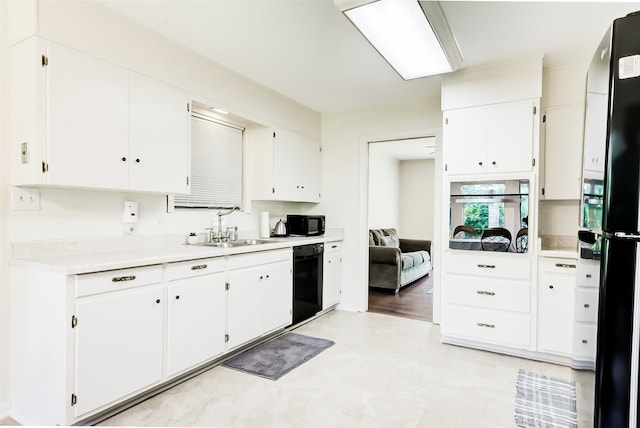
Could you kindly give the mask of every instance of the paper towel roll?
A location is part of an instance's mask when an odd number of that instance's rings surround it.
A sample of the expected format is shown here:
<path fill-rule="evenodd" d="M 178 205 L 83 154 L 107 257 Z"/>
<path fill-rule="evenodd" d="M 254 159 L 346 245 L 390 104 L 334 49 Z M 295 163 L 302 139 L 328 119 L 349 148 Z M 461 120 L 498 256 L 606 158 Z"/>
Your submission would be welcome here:
<path fill-rule="evenodd" d="M 269 213 L 270 212 L 266 211 L 261 213 L 260 222 L 260 237 L 263 238 L 269 238 L 270 236 L 269 214 Z"/>

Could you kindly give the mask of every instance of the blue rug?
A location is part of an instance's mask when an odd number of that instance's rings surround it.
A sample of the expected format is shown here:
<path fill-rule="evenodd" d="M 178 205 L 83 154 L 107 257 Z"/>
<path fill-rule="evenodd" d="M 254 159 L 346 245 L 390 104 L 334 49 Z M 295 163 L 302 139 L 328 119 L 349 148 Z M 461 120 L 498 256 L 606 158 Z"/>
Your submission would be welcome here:
<path fill-rule="evenodd" d="M 547 377 L 520 369 L 518 375 L 516 383 L 515 418 L 517 426 L 528 428 L 577 428 L 576 388 L 575 383 L 551 377 Z"/>
<path fill-rule="evenodd" d="M 261 344 L 225 361 L 222 365 L 229 368 L 269 379 L 276 380 L 317 355 L 335 343 L 329 340 L 311 337 L 293 333 L 287 333 Z"/>

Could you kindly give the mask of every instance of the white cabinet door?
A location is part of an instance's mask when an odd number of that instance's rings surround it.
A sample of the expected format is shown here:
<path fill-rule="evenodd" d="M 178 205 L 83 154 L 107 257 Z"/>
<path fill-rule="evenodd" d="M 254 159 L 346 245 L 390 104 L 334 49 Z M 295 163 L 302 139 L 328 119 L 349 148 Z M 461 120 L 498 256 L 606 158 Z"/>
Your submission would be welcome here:
<path fill-rule="evenodd" d="M 486 123 L 487 129 L 487 172 L 498 173 L 532 171 L 533 149 L 534 103 L 528 100 L 516 102 L 504 103 L 487 106 L 487 119 Z"/>
<path fill-rule="evenodd" d="M 273 146 L 274 154 L 273 187 L 275 191 L 272 197 L 277 200 L 308 202 L 319 202 L 320 147 L 317 141 L 284 129 L 276 130 Z"/>
<path fill-rule="evenodd" d="M 584 140 L 584 157 L 583 161 L 585 170 L 601 173 L 604 172 L 605 163 L 607 112 L 607 94 L 587 92 L 586 97 L 587 103 L 585 117 Z"/>
<path fill-rule="evenodd" d="M 130 167 L 129 186 L 131 190 L 160 192 L 173 194 L 189 193 L 188 178 L 190 174 L 190 125 L 189 100 L 184 92 L 157 81 L 133 74 L 131 78 L 131 97 L 129 163 Z"/>
<path fill-rule="evenodd" d="M 583 143 L 584 105 L 574 105 L 548 108 L 545 113 L 544 126 L 545 143 L 544 156 L 544 169 L 543 198 L 549 200 L 579 200 L 581 195 L 582 158 L 580 154 Z"/>
<path fill-rule="evenodd" d="M 228 276 L 229 288 L 227 296 L 228 302 L 228 330 L 229 339 L 228 344 L 228 349 L 232 349 L 257 337 L 262 334 L 262 309 L 263 305 L 260 285 L 260 276 L 262 273 L 262 266 L 255 266 L 234 270 L 229 271 Z"/>
<path fill-rule="evenodd" d="M 483 107 L 473 107 L 446 111 L 444 115 L 445 124 L 443 130 L 446 170 L 451 175 L 481 173 L 486 169 L 487 146 L 486 113 Z"/>
<path fill-rule="evenodd" d="M 575 286 L 576 278 L 575 271 L 576 261 L 568 262 L 562 260 L 546 259 L 541 264 L 538 287 L 538 351 L 566 356 L 570 356 L 573 351 L 573 340 L 575 296 Z"/>
<path fill-rule="evenodd" d="M 463 174 L 521 172 L 531 171 L 533 158 L 534 102 L 530 100 L 450 110 L 444 113 L 444 146 L 447 171 L 450 175 Z"/>
<path fill-rule="evenodd" d="M 179 281 L 168 286 L 167 304 L 168 309 L 167 350 L 167 376 L 171 376 L 221 354 L 225 349 L 226 313 L 225 273 L 217 273 Z"/>
<path fill-rule="evenodd" d="M 146 387 L 160 380 L 163 375 L 164 325 L 164 291 L 162 286 L 149 286 L 84 298 L 76 304 L 77 325 L 75 329 L 76 333 L 76 390 L 77 402 L 74 408 L 75 415 L 78 416 Z"/>
<path fill-rule="evenodd" d="M 263 332 L 267 332 L 290 325 L 292 320 L 293 287 L 291 267 L 291 263 L 286 261 L 268 264 L 263 267 L 263 274 L 260 275 L 260 284 L 262 296 L 263 310 Z"/>
<path fill-rule="evenodd" d="M 342 265 L 341 248 L 340 243 L 333 242 L 335 243 L 328 243 L 325 245 L 325 249 L 323 265 L 323 310 L 340 302 L 341 294 Z"/>
<path fill-rule="evenodd" d="M 48 46 L 47 86 L 48 138 L 48 184 L 68 186 L 119 189 L 127 189 L 129 110 L 129 72 L 86 55 L 52 44 Z"/>

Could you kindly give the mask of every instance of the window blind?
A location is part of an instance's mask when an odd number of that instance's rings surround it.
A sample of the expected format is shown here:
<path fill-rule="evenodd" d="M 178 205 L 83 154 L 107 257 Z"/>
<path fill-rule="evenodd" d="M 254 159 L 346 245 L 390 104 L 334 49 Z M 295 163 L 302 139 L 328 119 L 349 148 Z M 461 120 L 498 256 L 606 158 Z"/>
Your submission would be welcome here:
<path fill-rule="evenodd" d="M 229 124 L 224 124 L 194 113 L 192 117 L 191 156 L 191 195 L 175 195 L 175 207 L 229 207 L 240 206 L 242 194 L 242 145 L 243 129 Z"/>

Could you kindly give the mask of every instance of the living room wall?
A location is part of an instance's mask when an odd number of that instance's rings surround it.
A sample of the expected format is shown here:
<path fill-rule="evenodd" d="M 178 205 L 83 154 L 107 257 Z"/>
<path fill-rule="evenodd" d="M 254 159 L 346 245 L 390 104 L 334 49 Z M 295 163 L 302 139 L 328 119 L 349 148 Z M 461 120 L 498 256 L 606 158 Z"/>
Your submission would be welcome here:
<path fill-rule="evenodd" d="M 369 143 L 369 155 L 368 210 L 369 214 L 368 219 L 368 229 L 379 228 L 388 228 L 390 227 L 399 228 L 399 214 L 401 210 L 400 197 L 400 161 L 388 155 L 381 149 L 380 144 L 388 144 L 386 143 Z"/>
<path fill-rule="evenodd" d="M 421 159 L 401 161 L 399 171 L 399 216 L 398 227 L 400 236 L 404 238 L 424 239 L 433 240 L 434 236 L 434 200 L 435 184 L 434 177 L 435 159 Z"/>

